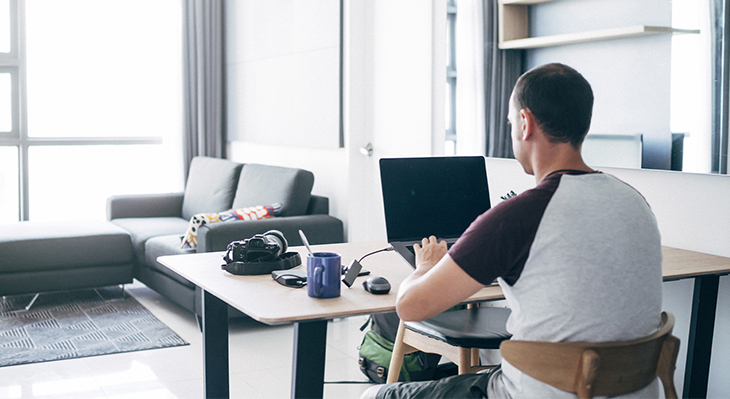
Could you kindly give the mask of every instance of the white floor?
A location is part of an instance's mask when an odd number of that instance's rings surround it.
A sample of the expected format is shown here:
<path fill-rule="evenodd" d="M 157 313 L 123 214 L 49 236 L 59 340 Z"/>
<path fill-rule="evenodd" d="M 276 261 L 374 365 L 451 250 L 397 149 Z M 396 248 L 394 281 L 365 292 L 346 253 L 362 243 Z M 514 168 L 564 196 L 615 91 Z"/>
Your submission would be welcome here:
<path fill-rule="evenodd" d="M 201 335 L 193 314 L 183 310 L 141 283 L 136 282 L 127 286 L 127 291 L 190 344 L 186 346 L 8 367 L 0 367 L 0 398 L 72 398 L 76 399 L 97 398 L 155 398 L 199 399 L 203 397 L 202 348 Z M 230 386 L 231 398 L 288 398 L 290 394 L 291 368 L 293 341 L 292 326 L 266 326 L 247 319 L 233 319 L 230 324 Z M 368 381 L 357 366 L 358 347 L 364 334 L 358 329 L 368 317 L 362 316 L 328 322 L 325 381 Z M 325 398 L 357 398 L 370 384 L 325 384 Z"/>

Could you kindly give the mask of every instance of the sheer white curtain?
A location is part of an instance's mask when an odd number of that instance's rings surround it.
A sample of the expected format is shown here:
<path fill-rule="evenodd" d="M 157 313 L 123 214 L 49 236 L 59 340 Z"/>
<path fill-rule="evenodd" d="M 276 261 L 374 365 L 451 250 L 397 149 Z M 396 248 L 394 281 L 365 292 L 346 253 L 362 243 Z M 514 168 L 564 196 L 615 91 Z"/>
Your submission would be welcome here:
<path fill-rule="evenodd" d="M 455 31 L 456 45 L 456 67 L 457 73 L 456 96 L 456 130 L 457 134 L 456 155 L 485 155 L 486 146 L 485 142 L 486 134 L 485 110 L 484 59 L 483 10 L 482 0 L 459 0 Z"/>

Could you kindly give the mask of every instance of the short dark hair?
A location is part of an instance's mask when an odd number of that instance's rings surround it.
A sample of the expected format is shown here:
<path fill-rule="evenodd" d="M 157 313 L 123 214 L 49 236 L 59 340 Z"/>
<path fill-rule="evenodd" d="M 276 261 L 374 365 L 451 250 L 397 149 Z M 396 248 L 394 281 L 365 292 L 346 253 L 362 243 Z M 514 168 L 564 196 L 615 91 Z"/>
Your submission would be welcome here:
<path fill-rule="evenodd" d="M 514 101 L 519 109 L 527 108 L 535 117 L 542 130 L 553 140 L 559 142 L 570 142 L 576 149 L 580 146 L 589 130 L 594 99 L 591 86 L 583 76 L 571 67 L 557 63 L 553 63 L 534 68 L 520 76 L 514 88 Z"/>

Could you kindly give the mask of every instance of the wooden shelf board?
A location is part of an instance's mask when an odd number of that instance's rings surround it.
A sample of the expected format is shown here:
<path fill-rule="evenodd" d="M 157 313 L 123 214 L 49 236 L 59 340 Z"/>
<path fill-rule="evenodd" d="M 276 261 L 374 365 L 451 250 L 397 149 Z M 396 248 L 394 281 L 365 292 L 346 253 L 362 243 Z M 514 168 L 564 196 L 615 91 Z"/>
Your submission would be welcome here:
<path fill-rule="evenodd" d="M 555 1 L 553 0 L 502 0 L 501 3 L 507 5 L 526 5 L 542 3 L 546 2 Z"/>
<path fill-rule="evenodd" d="M 545 47 L 602 40 L 644 36 L 648 35 L 677 33 L 698 34 L 700 30 L 678 29 L 667 27 L 648 26 L 642 25 L 626 27 L 605 29 L 592 31 L 527 38 L 504 41 L 499 44 L 499 48 L 504 49 L 525 49 Z"/>

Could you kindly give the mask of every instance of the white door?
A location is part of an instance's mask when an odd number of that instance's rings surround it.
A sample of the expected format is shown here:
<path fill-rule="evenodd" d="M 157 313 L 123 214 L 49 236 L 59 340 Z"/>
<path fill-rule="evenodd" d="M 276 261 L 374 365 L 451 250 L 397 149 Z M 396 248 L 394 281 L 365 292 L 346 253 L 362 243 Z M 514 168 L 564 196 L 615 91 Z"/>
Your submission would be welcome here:
<path fill-rule="evenodd" d="M 348 238 L 349 242 L 382 240 L 386 238 L 378 162 L 380 158 L 441 155 L 444 150 L 446 63 L 446 2 L 442 0 L 374 1 L 363 2 L 352 0 L 345 3 L 345 128 L 348 152 L 349 173 L 348 206 Z M 369 143 L 372 147 L 372 155 L 365 149 Z"/>

